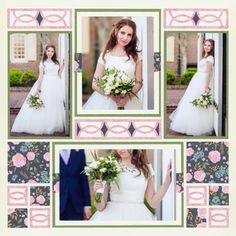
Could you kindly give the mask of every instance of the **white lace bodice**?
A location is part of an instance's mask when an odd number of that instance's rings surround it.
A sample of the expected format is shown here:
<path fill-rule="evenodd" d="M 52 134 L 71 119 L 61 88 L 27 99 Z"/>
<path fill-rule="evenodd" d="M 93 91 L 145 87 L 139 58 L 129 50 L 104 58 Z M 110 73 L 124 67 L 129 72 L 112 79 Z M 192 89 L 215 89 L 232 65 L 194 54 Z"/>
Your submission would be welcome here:
<path fill-rule="evenodd" d="M 111 69 L 116 68 L 117 70 L 121 70 L 125 72 L 128 76 L 129 78 L 134 79 L 135 79 L 135 74 L 136 64 L 132 57 L 129 60 L 128 56 L 117 56 L 111 55 L 113 54 L 109 52 L 105 54 L 105 62 L 103 59 L 101 54 L 98 60 L 98 63 L 103 64 L 105 67 L 105 69 Z M 141 60 L 141 56 L 139 54 L 139 60 Z"/>
<path fill-rule="evenodd" d="M 199 61 L 198 66 L 198 72 L 207 73 L 207 65 L 208 63 L 212 63 L 212 65 L 214 64 L 214 60 L 213 56 L 208 56 L 207 58 L 203 58 Z"/>
<path fill-rule="evenodd" d="M 147 187 L 148 179 L 146 179 L 142 172 L 139 176 L 139 172 L 137 169 L 133 169 L 125 167 L 121 168 L 123 169 L 118 179 L 118 187 L 115 183 L 111 184 L 110 197 L 111 201 L 114 202 L 136 203 L 143 203 L 144 201 L 145 192 Z M 149 166 L 150 174 L 153 175 L 153 170 L 150 164 Z"/>
<path fill-rule="evenodd" d="M 48 62 L 46 61 L 43 63 L 41 62 L 39 67 L 43 67 L 44 71 L 44 75 L 49 76 L 58 76 L 59 67 L 60 66 L 52 62 Z"/>

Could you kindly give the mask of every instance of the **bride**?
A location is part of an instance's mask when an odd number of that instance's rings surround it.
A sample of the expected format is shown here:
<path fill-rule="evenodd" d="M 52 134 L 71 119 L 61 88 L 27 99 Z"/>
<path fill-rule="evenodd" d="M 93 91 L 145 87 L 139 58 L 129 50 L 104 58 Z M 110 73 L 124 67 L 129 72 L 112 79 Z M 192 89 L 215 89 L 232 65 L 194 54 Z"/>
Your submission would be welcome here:
<path fill-rule="evenodd" d="M 147 202 L 152 208 L 156 208 L 158 204 L 164 196 L 170 185 L 172 177 L 171 162 L 169 165 L 166 177 L 164 183 L 160 187 L 156 193 L 154 190 L 154 182 L 153 178 L 154 172 L 150 164 L 148 164 L 145 150 L 116 150 L 114 153 L 121 165 L 122 169 L 117 181 L 117 185 L 113 183 L 109 186 L 105 184 L 105 189 L 101 203 L 94 203 L 97 211 L 90 220 L 94 221 L 119 220 L 154 220 L 153 215 L 149 210 L 144 203 L 144 197 L 146 197 Z M 94 185 L 94 192 L 103 187 L 101 181 L 97 180 Z M 110 201 L 108 201 L 108 193 L 110 193 Z"/>
<path fill-rule="evenodd" d="M 142 61 L 140 53 L 137 49 L 137 45 L 138 39 L 136 33 L 136 23 L 129 19 L 121 19 L 114 27 L 112 31 L 109 39 L 103 52 L 99 57 L 92 84 L 92 88 L 95 90 L 86 103 L 84 104 L 83 109 L 88 110 L 100 110 L 98 109 L 107 110 L 114 110 L 118 107 L 124 107 L 124 109 L 142 109 L 142 105 L 140 100 L 136 96 L 132 96 L 131 94 L 123 96 L 106 96 L 103 90 L 97 86 L 97 82 L 102 78 L 106 69 L 111 69 L 115 68 L 124 72 L 128 75 L 129 78 L 135 80 L 135 84 L 132 89 L 132 94 L 137 94 L 142 87 Z"/>
<path fill-rule="evenodd" d="M 62 81 L 60 77 L 62 72 L 64 68 L 64 60 L 61 66 L 57 59 L 54 45 L 48 45 L 45 49 L 42 60 L 39 66 L 39 75 L 38 79 L 33 86 L 19 112 L 16 118 L 12 127 L 11 132 L 24 133 L 34 134 L 39 135 L 48 134 L 52 134 L 56 132 L 64 132 L 65 120 L 64 97 Z M 38 95 L 43 102 L 43 107 L 37 109 L 29 107 L 27 100 L 31 95 Z"/>
<path fill-rule="evenodd" d="M 214 59 L 214 42 L 211 38 L 204 41 L 203 50 L 202 54 L 203 58 L 199 61 L 197 73 L 193 77 L 190 82 L 188 87 L 179 103 L 177 108 L 170 116 L 171 122 L 170 129 L 179 133 L 196 136 L 199 135 L 211 135 L 213 132 L 213 122 L 214 124 L 213 115 L 213 106 L 209 106 L 208 108 L 203 108 L 194 106 L 191 102 L 195 99 L 199 98 L 203 94 L 210 94 L 212 87 L 212 83 Z"/>

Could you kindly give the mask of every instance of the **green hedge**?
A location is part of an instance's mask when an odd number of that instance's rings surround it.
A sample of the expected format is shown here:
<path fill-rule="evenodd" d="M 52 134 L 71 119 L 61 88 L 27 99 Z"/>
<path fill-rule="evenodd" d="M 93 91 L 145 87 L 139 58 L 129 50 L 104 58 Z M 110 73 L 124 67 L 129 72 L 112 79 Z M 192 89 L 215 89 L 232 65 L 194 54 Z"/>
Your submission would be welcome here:
<path fill-rule="evenodd" d="M 91 81 L 87 79 L 87 75 L 86 72 L 82 71 L 82 90 L 83 94 L 91 94 L 93 92 L 92 85 Z"/>
<path fill-rule="evenodd" d="M 186 72 L 185 73 L 181 75 L 181 84 L 184 85 L 188 85 L 190 81 L 194 75 L 197 71 L 197 68 L 188 68 Z"/>
<path fill-rule="evenodd" d="M 37 79 L 37 78 L 33 71 L 29 70 L 23 72 L 17 69 L 11 69 L 9 72 L 10 86 L 13 87 L 13 86 L 26 87 L 30 86 L 30 87 L 34 84 Z"/>
<path fill-rule="evenodd" d="M 180 78 L 176 77 L 172 71 L 168 70 L 166 71 L 166 75 L 167 85 L 188 85 L 190 81 L 194 75 L 197 71 L 197 68 L 194 68 L 190 67 L 192 68 L 187 68 L 186 72 L 182 74 Z"/>
<path fill-rule="evenodd" d="M 176 84 L 176 80 L 177 80 L 173 72 L 169 70 L 166 71 L 166 76 L 167 84 L 170 85 L 175 85 Z"/>

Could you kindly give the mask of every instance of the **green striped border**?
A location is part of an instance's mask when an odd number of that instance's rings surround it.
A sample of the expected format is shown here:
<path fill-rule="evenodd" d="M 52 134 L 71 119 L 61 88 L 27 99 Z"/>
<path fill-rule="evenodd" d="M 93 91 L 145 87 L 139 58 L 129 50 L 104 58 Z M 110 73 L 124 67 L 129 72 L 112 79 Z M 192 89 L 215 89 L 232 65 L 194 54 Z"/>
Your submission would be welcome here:
<path fill-rule="evenodd" d="M 184 193 L 182 192 L 176 194 L 181 194 L 181 224 L 173 225 L 151 225 L 139 224 L 121 225 L 123 224 L 117 225 L 111 225 L 113 224 L 105 225 L 100 225 L 102 224 L 96 225 L 56 225 L 55 210 L 55 194 L 59 194 L 58 193 L 52 192 L 52 227 L 55 228 L 183 228 L 184 226 Z M 123 144 L 121 145 L 130 144 L 135 144 L 145 145 L 143 144 L 152 145 L 173 145 L 175 144 L 180 145 L 181 157 L 181 171 L 179 172 L 183 173 L 184 169 L 184 143 L 182 142 L 99 142 L 53 142 L 52 145 L 52 162 L 53 160 L 52 167 L 52 176 L 59 173 L 55 173 L 55 146 L 58 145 L 66 145 L 64 144 L 81 146 L 90 144 L 93 148 L 95 147 L 91 145 L 97 145 L 101 144 L 102 145 L 107 144 L 105 145 Z M 152 149 L 156 149 L 158 148 L 154 148 Z"/>
<path fill-rule="evenodd" d="M 77 80 L 78 80 L 77 72 L 73 72 L 75 73 L 75 91 L 74 89 L 75 95 L 75 117 L 161 117 L 161 70 L 159 73 L 159 113 L 143 114 L 93 114 L 79 114 L 79 112 L 77 108 L 77 102 L 78 98 L 77 89 L 78 84 Z M 113 8 L 115 9 L 76 9 L 75 12 L 75 24 L 74 22 L 75 28 L 75 38 L 74 36 L 75 42 L 75 54 L 77 51 L 78 46 L 77 43 L 77 36 L 78 32 L 77 29 L 77 25 L 78 13 L 81 12 L 105 12 L 103 13 L 110 12 L 150 12 L 154 12 L 158 14 L 159 20 L 159 31 L 158 29 L 159 35 L 159 51 L 161 54 L 161 9 L 117 9 Z"/>
<path fill-rule="evenodd" d="M 32 139 L 71 139 L 72 137 L 72 103 L 73 105 L 72 98 L 72 83 L 70 79 L 72 79 L 72 31 L 8 31 L 8 76 L 7 74 L 8 82 L 8 139 L 25 139 L 23 140 Z M 69 36 L 69 64 L 70 62 L 69 69 L 69 75 L 68 81 L 70 82 L 69 89 L 69 96 L 70 102 L 69 100 L 70 106 L 69 104 L 70 114 L 70 119 L 69 121 L 70 125 L 69 132 L 69 136 L 46 136 L 40 135 L 30 136 L 13 136 L 11 135 L 10 118 L 10 82 L 9 77 L 10 63 L 11 65 L 10 58 L 10 35 L 15 33 L 24 34 L 34 33 L 37 34 L 57 34 L 61 33 L 70 35 Z"/>

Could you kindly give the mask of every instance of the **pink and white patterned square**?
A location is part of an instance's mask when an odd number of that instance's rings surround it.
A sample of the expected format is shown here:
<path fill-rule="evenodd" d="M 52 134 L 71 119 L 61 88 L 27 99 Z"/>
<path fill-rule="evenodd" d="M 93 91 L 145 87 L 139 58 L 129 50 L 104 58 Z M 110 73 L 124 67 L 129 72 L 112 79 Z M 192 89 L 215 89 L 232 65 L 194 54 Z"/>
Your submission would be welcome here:
<path fill-rule="evenodd" d="M 75 121 L 75 139 L 105 139 L 109 140 L 114 139 L 128 139 L 132 140 L 143 139 L 161 139 L 161 119 L 147 119 L 143 120 L 133 119 L 124 119 L 120 120 L 114 119 L 101 119 L 95 120 L 79 119 Z"/>
<path fill-rule="evenodd" d="M 9 185 L 8 188 L 8 206 L 27 206 L 28 202 L 28 190 L 27 186 L 13 186 Z"/>
<path fill-rule="evenodd" d="M 25 9 L 21 8 L 23 9 L 8 9 L 8 28 L 12 28 L 16 29 L 18 28 L 22 29 L 29 28 L 54 28 L 58 29 L 62 28 L 63 29 L 72 27 L 72 10 L 70 9 Z"/>
<path fill-rule="evenodd" d="M 178 8 L 180 9 L 165 9 L 164 12 L 164 27 L 167 28 L 228 28 L 228 10 L 226 9 L 184 9 Z"/>
<path fill-rule="evenodd" d="M 206 206 L 207 204 L 207 186 L 187 186 L 186 189 L 186 195 L 187 205 L 190 206 Z"/>
<path fill-rule="evenodd" d="M 29 226 L 32 228 L 49 228 L 50 226 L 50 208 L 30 208 L 30 219 Z"/>
<path fill-rule="evenodd" d="M 209 208 L 209 212 L 208 216 L 209 218 L 208 223 L 209 221 L 209 227 L 212 228 L 225 228 L 229 227 L 229 208 Z"/>

